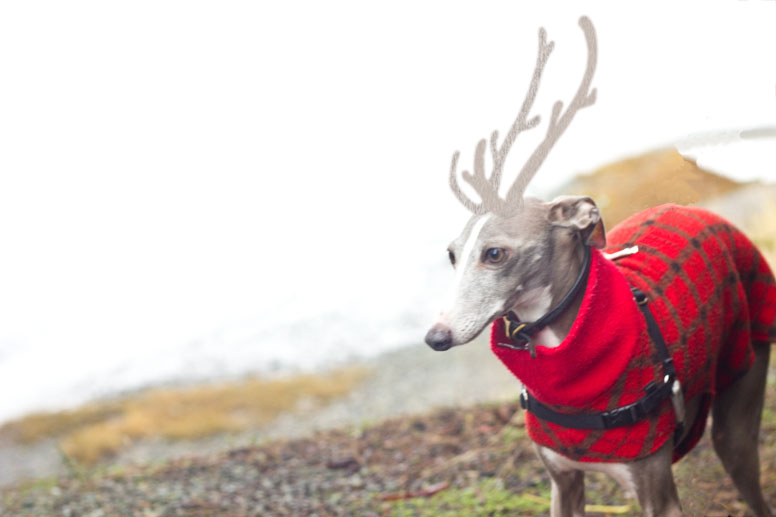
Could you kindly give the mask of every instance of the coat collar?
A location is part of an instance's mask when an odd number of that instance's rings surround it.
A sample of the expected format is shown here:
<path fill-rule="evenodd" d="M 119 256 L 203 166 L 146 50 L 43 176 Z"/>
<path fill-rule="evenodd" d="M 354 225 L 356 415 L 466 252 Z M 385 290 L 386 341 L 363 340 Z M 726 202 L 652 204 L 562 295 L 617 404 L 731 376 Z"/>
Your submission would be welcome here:
<path fill-rule="evenodd" d="M 550 404 L 584 408 L 607 392 L 625 371 L 637 348 L 641 347 L 646 334 L 645 323 L 634 300 L 629 284 L 617 267 L 596 249 L 591 249 L 590 269 L 587 284 L 579 312 L 568 334 L 559 346 L 552 348 L 537 346 L 535 358 L 531 358 L 527 350 L 517 350 L 498 345 L 508 341 L 504 322 L 501 318 L 493 323 L 491 338 L 491 347 L 494 353 L 537 399 Z"/>

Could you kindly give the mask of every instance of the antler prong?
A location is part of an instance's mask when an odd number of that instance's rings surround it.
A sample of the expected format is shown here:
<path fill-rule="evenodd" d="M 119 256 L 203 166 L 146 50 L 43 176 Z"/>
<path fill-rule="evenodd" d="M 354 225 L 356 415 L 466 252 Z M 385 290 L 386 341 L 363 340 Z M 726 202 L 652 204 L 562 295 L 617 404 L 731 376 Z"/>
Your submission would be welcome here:
<path fill-rule="evenodd" d="M 498 138 L 499 134 L 498 130 L 494 130 L 491 135 L 490 141 L 491 147 L 491 154 L 493 158 L 497 157 L 499 153 L 498 146 Z M 491 175 L 492 179 L 496 171 L 494 165 L 494 170 Z"/>
<path fill-rule="evenodd" d="M 475 152 L 474 169 L 474 175 L 466 171 L 462 171 L 462 178 L 473 187 L 481 199 L 477 213 L 483 213 L 488 210 L 493 211 L 501 211 L 503 200 L 499 199 L 497 185 L 494 185 L 493 177 L 488 180 L 485 175 L 484 156 L 487 142 L 484 138 L 478 142 Z"/>
<path fill-rule="evenodd" d="M 476 177 L 478 181 L 482 183 L 486 183 L 487 181 L 485 177 L 484 166 L 484 156 L 485 152 L 486 140 L 482 138 L 478 143 L 476 148 L 475 155 L 474 168 Z M 476 188 L 476 185 L 470 181 L 471 185 Z"/>
<path fill-rule="evenodd" d="M 456 177 L 457 164 L 460 153 L 457 150 L 453 155 L 450 168 L 449 183 L 451 188 L 458 199 L 468 210 L 476 214 L 483 213 L 482 203 L 477 204 L 470 200 L 461 190 Z M 464 175 L 469 173 L 467 171 L 463 171 Z"/>
<path fill-rule="evenodd" d="M 554 47 L 554 42 L 547 43 L 545 28 L 539 28 L 539 45 L 535 67 L 529 87 L 520 110 L 500 148 L 497 143 L 498 132 L 494 131 L 491 137 L 491 149 L 493 164 L 493 171 L 491 179 L 498 191 L 505 160 L 517 136 L 520 132 L 529 130 L 537 126 L 540 122 L 541 118 L 537 115 L 528 120 L 526 120 L 536 98 L 544 67 Z"/>
<path fill-rule="evenodd" d="M 589 89 L 594 74 L 597 60 L 597 45 L 594 27 L 587 17 L 583 16 L 579 19 L 579 24 L 585 36 L 587 47 L 587 65 L 581 82 L 574 97 L 564 112 L 560 114 L 563 107 L 562 101 L 558 101 L 554 104 L 550 122 L 545 138 L 534 151 L 528 159 L 519 173 L 517 178 L 509 190 L 506 197 L 506 205 L 512 208 L 521 206 L 525 189 L 540 167 L 552 147 L 568 126 L 578 110 L 593 105 L 597 96 L 595 89 Z"/>
<path fill-rule="evenodd" d="M 453 155 L 450 173 L 450 185 L 455 194 L 465 207 L 476 214 L 480 214 L 490 211 L 504 215 L 508 215 L 521 206 L 523 193 L 557 139 L 562 135 L 578 110 L 589 106 L 596 102 L 597 92 L 595 88 L 589 89 L 595 69 L 597 49 L 595 31 L 589 19 L 583 16 L 578 22 L 585 35 L 587 46 L 587 67 L 581 83 L 574 97 L 564 112 L 563 102 L 559 100 L 554 103 L 545 138 L 534 151 L 523 166 L 505 198 L 501 198 L 498 193 L 505 160 L 518 134 L 536 127 L 542 121 L 539 115 L 528 118 L 531 109 L 537 94 L 543 70 L 554 48 L 554 41 L 547 42 L 547 36 L 544 28 L 539 28 L 539 45 L 534 71 L 529 87 L 518 114 L 500 146 L 498 144 L 499 133 L 496 129 L 491 133 L 490 144 L 493 166 L 492 174 L 486 179 L 484 167 L 484 156 L 487 140 L 483 139 L 478 142 L 475 153 L 474 174 L 462 170 L 462 178 L 472 186 L 482 200 L 476 204 L 461 191 L 456 175 L 458 152 Z"/>
<path fill-rule="evenodd" d="M 540 47 L 539 48 L 539 54 L 545 62 L 554 48 L 554 41 L 547 42 L 546 38 L 547 36 L 546 30 L 542 27 L 540 27 L 539 32 Z"/>

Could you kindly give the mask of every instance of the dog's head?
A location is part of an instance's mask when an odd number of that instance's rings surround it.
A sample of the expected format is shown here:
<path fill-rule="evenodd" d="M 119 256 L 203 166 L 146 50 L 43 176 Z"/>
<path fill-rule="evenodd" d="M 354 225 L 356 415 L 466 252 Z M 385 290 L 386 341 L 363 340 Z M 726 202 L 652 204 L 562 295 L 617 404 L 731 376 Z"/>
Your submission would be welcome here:
<path fill-rule="evenodd" d="M 521 209 L 512 215 L 506 216 L 490 213 L 472 216 L 460 236 L 449 244 L 448 254 L 455 271 L 455 281 L 446 305 L 425 337 L 426 343 L 432 348 L 440 351 L 469 342 L 494 320 L 510 311 L 514 311 L 526 320 L 538 319 L 552 305 L 553 269 L 571 267 L 563 264 L 580 242 L 601 248 L 605 246 L 605 235 L 599 211 L 592 199 L 585 197 L 561 197 L 547 203 L 531 198 L 526 198 Z"/>
<path fill-rule="evenodd" d="M 473 201 L 460 188 L 457 177 L 458 152 L 453 154 L 449 180 L 453 192 L 465 207 L 474 213 L 461 235 L 451 243 L 448 252 L 456 272 L 455 284 L 449 301 L 426 336 L 426 342 L 436 350 L 444 350 L 471 340 L 496 318 L 508 311 L 518 308 L 517 314 L 527 319 L 540 316 L 534 313 L 550 306 L 552 299 L 550 262 L 557 261 L 556 249 L 569 239 L 602 245 L 603 230 L 595 231 L 600 222 L 598 210 L 590 198 L 559 198 L 549 204 L 523 196 L 527 186 L 552 148 L 579 110 L 590 106 L 596 101 L 596 90 L 591 85 L 597 59 L 596 35 L 591 21 L 583 16 L 578 20 L 587 44 L 587 66 L 577 91 L 566 107 L 562 101 L 555 102 L 544 138 L 530 155 L 504 197 L 500 197 L 500 183 L 507 155 L 519 134 L 534 128 L 540 123 L 540 116 L 529 116 L 545 65 L 555 45 L 546 41 L 546 30 L 539 29 L 539 48 L 533 76 L 520 111 L 501 144 L 497 130 L 493 132 L 489 141 L 481 138 L 475 149 L 473 172 L 463 171 L 461 176 L 478 194 L 480 202 Z M 492 170 L 488 176 L 485 172 L 485 152 L 490 147 Z"/>

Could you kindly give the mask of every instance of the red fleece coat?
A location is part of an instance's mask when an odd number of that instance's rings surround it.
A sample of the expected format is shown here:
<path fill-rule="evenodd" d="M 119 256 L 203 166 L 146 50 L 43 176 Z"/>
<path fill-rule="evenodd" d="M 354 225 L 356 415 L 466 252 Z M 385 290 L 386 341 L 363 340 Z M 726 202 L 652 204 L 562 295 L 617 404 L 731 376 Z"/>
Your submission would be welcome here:
<path fill-rule="evenodd" d="M 579 313 L 566 339 L 556 348 L 537 347 L 535 360 L 528 353 L 496 345 L 508 341 L 501 318 L 492 327 L 492 350 L 535 398 L 562 413 L 585 413 L 609 410 L 634 402 L 644 395 L 643 388 L 651 381 L 662 382 L 663 372 L 656 359 L 656 350 L 647 333 L 645 321 L 631 294 L 631 286 L 641 289 L 649 296 L 648 306 L 657 321 L 675 364 L 687 400 L 701 395 L 701 410 L 694 422 L 685 422 L 691 428 L 688 437 L 674 449 L 674 462 L 691 449 L 702 436 L 712 397 L 746 372 L 753 362 L 752 342 L 776 342 L 776 282 L 769 267 L 753 244 L 727 221 L 705 210 L 664 204 L 635 215 L 616 226 L 606 237 L 610 252 L 638 244 L 639 252 L 610 262 L 597 250 L 592 250 L 591 271 Z M 563 428 L 526 413 L 527 431 L 534 441 L 572 459 L 587 462 L 630 462 L 652 454 L 672 436 L 676 419 L 668 398 L 650 417 L 631 426 L 605 430 L 579 430 Z"/>

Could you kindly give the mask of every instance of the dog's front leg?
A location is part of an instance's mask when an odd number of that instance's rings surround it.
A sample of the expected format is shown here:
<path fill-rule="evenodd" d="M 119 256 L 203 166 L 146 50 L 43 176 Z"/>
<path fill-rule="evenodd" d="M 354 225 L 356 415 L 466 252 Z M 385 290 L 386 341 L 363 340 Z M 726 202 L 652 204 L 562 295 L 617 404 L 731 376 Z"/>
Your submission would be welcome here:
<path fill-rule="evenodd" d="M 629 480 L 632 484 L 645 515 L 649 516 L 670 517 L 682 516 L 682 511 L 671 469 L 673 446 L 673 440 L 668 440 L 658 451 L 646 458 L 627 464 L 627 468 Z M 617 475 L 613 473 L 613 477 L 617 479 Z M 627 486 L 628 480 L 623 484 Z M 622 480 L 618 479 L 622 484 Z"/>
<path fill-rule="evenodd" d="M 585 515 L 584 474 L 582 470 L 571 468 L 562 461 L 556 461 L 558 455 L 543 447 L 535 445 L 537 453 L 544 464 L 551 478 L 551 517 L 580 517 Z"/>
<path fill-rule="evenodd" d="M 560 472 L 550 473 L 551 479 L 551 517 L 581 517 L 585 515 L 584 474 L 582 471 L 570 471 L 568 472 Z"/>

